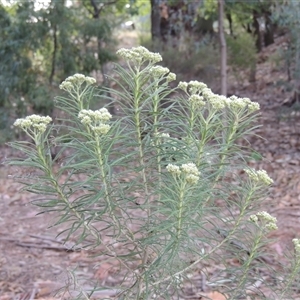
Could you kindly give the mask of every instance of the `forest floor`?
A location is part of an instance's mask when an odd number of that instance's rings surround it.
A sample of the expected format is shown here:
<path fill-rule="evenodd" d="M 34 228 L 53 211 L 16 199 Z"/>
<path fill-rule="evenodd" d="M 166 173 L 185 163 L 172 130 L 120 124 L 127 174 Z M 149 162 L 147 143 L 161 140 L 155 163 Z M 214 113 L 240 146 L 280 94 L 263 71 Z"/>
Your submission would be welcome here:
<path fill-rule="evenodd" d="M 76 269 L 76 274 L 80 279 L 83 274 L 86 278 L 96 279 L 101 282 L 112 280 L 109 265 L 101 264 L 97 268 L 93 268 L 95 260 L 90 257 L 85 251 L 66 251 L 62 241 L 54 238 L 58 232 L 56 227 L 49 228 L 53 215 L 38 215 L 39 209 L 29 203 L 34 198 L 30 194 L 20 191 L 21 186 L 10 177 L 19 171 L 15 168 L 0 165 L 0 300 L 11 300 L 54 299 L 52 292 L 66 285 L 70 280 L 65 271 Z M 230 94 L 236 94 L 260 103 L 261 111 L 260 128 L 255 132 L 263 138 L 254 137 L 250 139 L 253 148 L 262 154 L 263 160 L 251 162 L 252 166 L 265 169 L 274 181 L 267 203 L 267 211 L 278 218 L 278 230 L 271 236 L 278 238 L 278 242 L 271 245 L 278 258 L 283 257 L 284 249 L 292 247 L 292 238 L 299 237 L 300 227 L 300 111 L 282 105 L 292 96 L 277 84 L 286 80 L 286 74 L 278 67 L 272 64 L 268 58 L 275 52 L 279 42 L 266 48 L 260 55 L 260 61 L 257 66 L 257 78 L 256 83 L 239 83 L 232 81 L 229 87 Z M 11 150 L 4 145 L 0 150 L 0 158 L 1 162 L 12 155 Z M 223 300 L 222 296 L 212 291 L 206 291 L 212 300 Z M 196 296 L 188 299 L 201 299 Z M 100 295 L 96 299 L 102 299 Z"/>

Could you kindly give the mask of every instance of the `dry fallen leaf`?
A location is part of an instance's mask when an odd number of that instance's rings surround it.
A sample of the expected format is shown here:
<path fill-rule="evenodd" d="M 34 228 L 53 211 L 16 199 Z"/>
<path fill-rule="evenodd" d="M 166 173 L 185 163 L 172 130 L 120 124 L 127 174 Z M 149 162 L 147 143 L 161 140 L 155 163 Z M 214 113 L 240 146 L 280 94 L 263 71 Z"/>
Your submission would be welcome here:
<path fill-rule="evenodd" d="M 50 294 L 56 291 L 64 285 L 57 282 L 54 282 L 49 280 L 43 281 L 44 280 L 39 280 L 35 282 L 34 285 L 37 290 L 37 296 L 40 297 L 50 296 Z M 39 297 L 38 299 L 40 299 Z"/>
<path fill-rule="evenodd" d="M 214 291 L 215 292 L 211 292 L 207 294 L 207 298 L 208 297 L 212 300 L 226 300 L 226 297 L 222 294 L 218 292 Z"/>

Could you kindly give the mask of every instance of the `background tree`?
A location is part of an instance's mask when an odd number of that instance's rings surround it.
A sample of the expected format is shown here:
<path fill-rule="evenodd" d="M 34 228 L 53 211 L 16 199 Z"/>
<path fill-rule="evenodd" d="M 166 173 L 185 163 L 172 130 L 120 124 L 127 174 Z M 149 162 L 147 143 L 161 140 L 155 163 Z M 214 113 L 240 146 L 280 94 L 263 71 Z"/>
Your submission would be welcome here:
<path fill-rule="evenodd" d="M 152 7 L 152 40 L 159 40 L 166 50 L 171 48 L 177 49 L 184 55 L 185 59 L 190 59 L 202 44 L 215 44 L 217 41 L 216 37 L 218 18 L 218 1 L 198 1 L 200 2 L 174 1 L 169 0 L 158 2 L 160 1 L 151 1 Z M 255 53 L 248 53 L 253 50 L 251 41 L 254 39 L 257 53 L 261 51 L 262 47 L 267 46 L 274 41 L 274 26 L 271 14 L 275 1 L 262 1 L 256 0 L 252 1 L 228 0 L 224 0 L 224 18 L 225 41 L 231 37 L 230 44 L 231 49 L 230 54 L 234 57 L 229 61 L 235 61 L 237 56 L 238 65 L 245 66 L 240 62 L 245 61 L 245 57 L 241 57 L 241 54 L 237 55 L 237 48 L 241 48 L 238 52 L 242 53 L 245 52 L 250 59 L 246 59 L 247 64 L 246 68 L 250 70 L 250 81 L 255 81 Z M 158 20 L 158 7 L 160 10 L 160 20 Z M 248 38 L 241 38 L 246 34 Z M 181 49 L 185 49 L 183 54 Z M 239 69 L 235 67 L 235 72 Z"/>
<path fill-rule="evenodd" d="M 39 13 L 34 10 L 34 1 L 26 1 L 13 5 L 8 8 L 1 5 L 0 10 L 1 17 L 0 36 L 1 39 L 0 48 L 0 105 L 3 111 L 9 116 L 8 110 L 14 107 L 15 113 L 19 116 L 24 115 L 26 108 L 26 103 L 30 99 L 34 104 L 37 91 L 44 88 L 40 81 L 40 73 L 43 72 L 40 62 L 38 50 L 44 47 L 43 45 L 48 43 L 45 40 L 45 34 L 48 30 L 44 25 L 40 26 L 43 22 L 39 21 Z"/>
<path fill-rule="evenodd" d="M 281 50 L 281 54 L 284 61 L 285 68 L 287 73 L 288 83 L 286 86 L 287 89 L 291 89 L 293 91 L 293 95 L 291 100 L 288 105 L 300 104 L 300 39 L 299 35 L 300 25 L 300 3 L 295 1 L 289 1 L 280 5 L 280 3 L 276 6 L 275 11 L 273 15 L 273 20 L 278 23 L 278 25 L 282 27 L 287 34 L 287 43 L 285 48 Z"/>
<path fill-rule="evenodd" d="M 104 67 L 107 62 L 115 59 L 114 52 L 115 43 L 112 32 L 119 20 L 123 20 L 120 12 L 125 14 L 124 7 L 127 1 L 103 1 L 93 0 L 79 1 L 70 3 L 65 0 L 51 0 L 49 5 L 37 6 L 37 2 L 33 0 L 23 1 L 18 0 L 7 4 L 0 4 L 0 115 L 0 129 L 10 128 L 9 120 L 24 115 L 33 111 L 44 114 L 51 114 L 53 93 L 63 79 L 77 72 L 88 73 L 100 70 L 105 73 Z M 106 77 L 102 76 L 104 86 Z"/>
<path fill-rule="evenodd" d="M 157 43 L 161 37 L 161 16 L 159 4 L 160 4 L 160 0 L 150 0 L 151 6 L 151 33 L 152 41 L 155 48 L 157 44 Z"/>
<path fill-rule="evenodd" d="M 274 25 L 271 17 L 272 13 L 272 9 L 276 1 L 270 0 L 266 1 L 266 0 L 261 1 L 257 0 L 251 1 L 236 1 L 228 0 L 228 11 L 235 12 L 237 21 L 245 28 L 247 32 L 253 35 L 255 39 L 257 51 L 260 52 L 264 46 L 268 46 L 274 42 L 274 31 L 275 23 Z"/>
<path fill-rule="evenodd" d="M 153 40 L 157 39 L 161 41 L 166 42 L 172 39 L 171 45 L 177 46 L 176 40 L 180 40 L 180 39 L 186 32 L 192 34 L 195 27 L 195 23 L 197 16 L 197 10 L 201 2 L 186 1 L 182 0 L 176 1 L 169 0 L 165 1 L 154 0 L 150 0 L 151 6 L 151 35 Z"/>
<path fill-rule="evenodd" d="M 218 16 L 219 14 L 218 23 L 218 27 L 219 35 L 221 58 L 220 64 L 221 68 L 220 67 L 221 77 L 221 94 L 227 96 L 227 49 L 225 36 L 224 31 L 224 1 L 222 0 L 218 0 Z"/>

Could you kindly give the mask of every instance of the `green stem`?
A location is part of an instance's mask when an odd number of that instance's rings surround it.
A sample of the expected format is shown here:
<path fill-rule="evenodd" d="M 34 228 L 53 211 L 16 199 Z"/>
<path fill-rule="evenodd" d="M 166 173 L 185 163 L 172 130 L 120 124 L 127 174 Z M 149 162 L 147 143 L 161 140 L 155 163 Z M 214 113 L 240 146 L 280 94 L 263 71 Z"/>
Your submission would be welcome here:
<path fill-rule="evenodd" d="M 138 143 L 139 159 L 139 163 L 142 168 L 141 172 L 145 195 L 145 202 L 144 204 L 146 208 L 147 214 L 147 223 L 148 227 L 150 226 L 151 208 L 150 209 L 149 196 L 148 183 L 146 174 L 146 170 L 144 156 L 144 152 L 142 142 L 142 134 L 140 126 L 140 110 L 141 88 L 139 79 L 140 73 L 138 69 L 137 71 L 135 79 L 134 102 L 134 121 L 136 129 L 137 139 Z M 145 276 L 144 272 L 143 272 L 143 276 L 139 276 L 137 280 L 138 287 L 138 291 L 136 299 L 138 300 L 142 296 L 142 292 L 144 281 Z M 146 270 L 146 265 L 148 260 L 149 254 L 149 246 L 146 246 L 143 251 L 142 258 L 142 271 Z"/>
<path fill-rule="evenodd" d="M 203 128 L 201 128 L 201 136 L 200 141 L 198 147 L 198 156 L 196 164 L 198 168 L 201 162 L 202 157 L 204 148 L 204 146 L 206 143 L 207 131 L 208 133 L 207 126 L 208 125 L 207 123 L 204 119 L 203 122 L 205 124 Z"/>
<path fill-rule="evenodd" d="M 80 93 L 80 87 L 77 87 L 76 95 L 76 99 L 77 103 L 79 106 L 79 111 L 83 110 L 84 109 L 83 105 L 83 101 L 82 103 L 81 98 L 83 93 Z"/>
<path fill-rule="evenodd" d="M 234 290 L 234 294 L 229 298 L 233 300 L 237 299 L 235 298 L 239 291 L 241 287 L 245 284 L 247 277 L 249 273 L 250 267 L 252 262 L 255 258 L 256 255 L 258 251 L 259 245 L 260 242 L 263 237 L 263 231 L 262 229 L 258 237 L 258 238 L 255 239 L 255 241 L 254 245 L 251 250 L 250 253 L 249 257 L 246 263 L 243 267 L 243 274 L 237 286 Z"/>
<path fill-rule="evenodd" d="M 112 214 L 113 212 L 113 211 L 110 198 L 110 192 L 105 169 L 104 164 L 102 152 L 102 149 L 100 143 L 100 137 L 97 135 L 95 135 L 96 145 L 96 153 L 98 161 L 98 163 L 101 173 L 103 184 L 104 185 L 105 199 L 109 209 L 109 213 Z"/>
<path fill-rule="evenodd" d="M 221 158 L 219 164 L 219 166 L 217 172 L 218 173 L 215 179 L 214 180 L 212 187 L 213 190 L 218 182 L 218 181 L 222 174 L 222 170 L 224 167 L 224 162 L 227 156 L 228 151 L 230 148 L 231 144 L 233 140 L 234 134 L 236 133 L 238 121 L 237 119 L 234 124 L 233 129 L 228 136 L 227 140 L 225 142 L 225 148 L 223 152 L 222 150 Z M 206 205 L 210 200 L 212 196 L 208 196 L 208 198 L 204 201 L 203 205 Z"/>
<path fill-rule="evenodd" d="M 53 186 L 57 194 L 59 199 L 63 201 L 68 208 L 76 217 L 82 224 L 87 232 L 88 232 L 97 240 L 101 239 L 101 238 L 98 233 L 93 230 L 85 220 L 77 211 L 71 204 L 61 188 L 47 161 L 45 154 L 43 150 L 43 146 L 41 144 L 41 137 L 37 137 L 35 140 L 38 156 L 41 162 L 43 169 L 44 169 L 47 176 L 50 180 L 51 185 Z M 110 254 L 113 257 L 117 258 L 122 265 L 127 269 L 130 270 L 130 269 L 122 260 L 118 259 L 117 254 L 106 245 L 104 244 L 106 243 L 101 243 Z"/>
<path fill-rule="evenodd" d="M 181 236 L 182 228 L 183 217 L 184 205 L 184 200 L 185 192 L 184 194 L 186 183 L 184 182 L 183 181 L 180 187 L 179 195 L 178 208 L 178 215 L 177 220 L 178 218 L 178 224 L 176 230 L 176 242 L 178 245 Z"/>
<path fill-rule="evenodd" d="M 158 132 L 159 134 L 158 127 L 158 114 L 159 100 L 160 102 L 159 96 L 157 93 L 156 95 L 153 99 L 153 125 L 154 131 L 155 143 L 157 155 L 156 159 L 157 163 L 158 177 L 158 181 L 159 191 L 160 189 L 162 185 L 161 172 L 162 174 L 161 163 L 161 152 L 159 146 L 160 148 L 160 142 L 158 138 Z M 161 193 L 159 192 L 158 201 L 160 201 L 161 195 Z M 155 88 L 157 89 L 158 87 L 158 82 Z"/>
<path fill-rule="evenodd" d="M 233 237 L 235 233 L 238 229 L 243 217 L 244 217 L 244 213 L 248 207 L 248 203 L 246 208 L 246 204 L 245 206 L 242 210 L 233 228 L 229 234 L 217 245 L 209 251 L 209 252 L 197 259 L 191 264 L 185 268 L 177 272 L 162 279 L 152 283 L 151 286 L 153 287 L 168 281 L 175 277 L 179 276 L 193 269 L 201 262 L 210 257 L 215 252 L 222 247 L 222 245 L 229 241 L 230 241 L 231 237 Z M 141 291 L 142 291 L 146 290 L 143 287 Z"/>
<path fill-rule="evenodd" d="M 201 135 L 199 138 L 198 151 L 198 156 L 196 165 L 199 167 L 202 158 L 204 147 L 207 142 L 207 140 L 209 137 L 208 133 L 209 131 L 209 125 L 215 114 L 215 112 L 213 111 L 209 111 L 209 115 L 205 118 L 201 112 L 199 112 L 198 116 L 200 119 L 199 128 Z"/>
<path fill-rule="evenodd" d="M 87 231 L 91 233 L 91 235 L 97 239 L 98 241 L 99 237 L 98 234 L 95 233 L 85 221 L 79 213 L 74 209 L 72 205 L 68 200 L 60 186 L 57 181 L 52 171 L 47 162 L 43 149 L 42 145 L 38 144 L 37 145 L 37 150 L 39 158 L 45 171 L 48 178 L 49 178 L 52 185 L 57 193 L 59 197 L 67 206 L 69 210 L 73 212 L 76 217 L 80 220 Z"/>
<path fill-rule="evenodd" d="M 300 258 L 299 254 L 296 254 L 296 261 L 295 266 L 294 266 L 290 275 L 288 278 L 287 283 L 286 283 L 284 288 L 282 292 L 281 293 L 279 300 L 283 300 L 285 298 L 283 298 L 286 293 L 294 281 L 295 277 L 297 277 L 299 275 L 300 267 Z"/>
<path fill-rule="evenodd" d="M 188 122 L 189 122 L 189 136 L 191 140 L 193 137 L 193 133 L 195 125 L 195 109 L 194 105 L 190 105 L 190 114 Z"/>
<path fill-rule="evenodd" d="M 118 220 L 114 212 L 110 195 L 111 193 L 111 189 L 108 181 L 107 180 L 107 176 L 104 164 L 104 160 L 102 150 L 101 143 L 99 135 L 95 135 L 96 144 L 96 148 L 95 150 L 97 157 L 99 168 L 101 172 L 101 175 L 104 187 L 105 197 L 106 202 L 108 206 L 110 216 L 111 216 L 114 222 L 118 228 L 128 239 L 129 240 L 133 242 L 134 238 L 132 232 L 127 228 L 125 229 L 129 232 L 124 231 L 123 225 L 119 225 L 120 222 Z"/>

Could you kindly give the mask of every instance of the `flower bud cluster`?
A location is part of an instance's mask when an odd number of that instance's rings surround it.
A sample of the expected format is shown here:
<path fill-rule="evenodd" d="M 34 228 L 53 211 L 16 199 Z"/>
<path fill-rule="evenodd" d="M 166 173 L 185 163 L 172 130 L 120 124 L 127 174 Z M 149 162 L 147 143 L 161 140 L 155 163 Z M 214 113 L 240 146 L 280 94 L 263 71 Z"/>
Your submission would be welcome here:
<path fill-rule="evenodd" d="M 244 171 L 248 174 L 249 178 L 257 182 L 261 182 L 266 185 L 269 185 L 273 183 L 273 181 L 269 176 L 265 170 L 260 170 L 256 171 L 256 170 L 249 168 L 251 169 L 244 169 Z"/>
<path fill-rule="evenodd" d="M 201 93 L 204 88 L 207 88 L 207 85 L 201 82 L 195 81 L 191 81 L 189 82 L 179 82 L 178 87 L 179 88 L 188 93 L 191 95 L 197 94 Z"/>
<path fill-rule="evenodd" d="M 126 60 L 135 62 L 140 63 L 147 61 L 154 63 L 162 61 L 162 58 L 160 54 L 151 52 L 149 50 L 142 46 L 137 46 L 139 47 L 134 47 L 130 49 L 128 49 L 122 48 L 117 51 L 117 55 L 118 55 Z"/>
<path fill-rule="evenodd" d="M 178 85 L 178 88 L 186 92 L 187 92 L 188 84 L 189 83 L 180 81 Z"/>
<path fill-rule="evenodd" d="M 292 240 L 294 244 L 294 248 L 295 250 L 296 256 L 300 256 L 300 239 L 296 239 L 296 238 Z"/>
<path fill-rule="evenodd" d="M 202 91 L 205 88 L 207 88 L 207 85 L 201 82 L 195 81 L 190 81 L 188 84 L 189 88 L 188 89 L 189 94 L 192 95 Z"/>
<path fill-rule="evenodd" d="M 161 77 L 169 73 L 170 71 L 169 69 L 161 66 L 152 66 L 149 71 L 154 77 Z"/>
<path fill-rule="evenodd" d="M 169 69 L 161 66 L 152 66 L 149 71 L 152 76 L 158 78 L 164 77 L 166 74 L 166 80 L 169 82 L 176 80 L 176 74 L 171 72 L 170 71 Z"/>
<path fill-rule="evenodd" d="M 199 95 L 194 94 L 190 96 L 188 100 L 189 100 L 189 101 L 192 105 L 193 107 L 198 108 L 202 108 L 206 104 L 204 100 L 203 96 L 199 96 Z"/>
<path fill-rule="evenodd" d="M 13 125 L 22 129 L 25 131 L 31 128 L 41 134 L 45 132 L 48 124 L 52 121 L 52 118 L 48 116 L 41 116 L 33 114 L 34 115 L 28 116 L 25 118 L 21 118 L 16 120 Z"/>
<path fill-rule="evenodd" d="M 260 109 L 260 107 L 259 103 L 255 102 L 253 102 L 248 98 L 239 98 L 235 96 L 230 96 L 232 97 L 228 98 L 228 106 L 234 111 L 238 111 L 246 108 L 250 111 L 248 112 L 254 112 Z"/>
<path fill-rule="evenodd" d="M 156 144 L 161 144 L 165 143 L 166 140 L 170 138 L 170 137 L 169 133 L 162 133 L 158 132 L 154 134 L 154 137 L 156 142 L 155 144 L 154 139 L 151 143 L 153 147 Z"/>
<path fill-rule="evenodd" d="M 95 111 L 91 110 L 87 110 L 85 109 L 80 111 L 78 115 L 78 117 L 81 121 L 81 123 L 87 126 L 97 135 L 102 135 L 107 134 L 110 128 L 110 125 L 106 124 L 105 123 L 109 121 L 112 117 L 112 116 L 105 107 L 100 109 Z"/>
<path fill-rule="evenodd" d="M 96 79 L 92 77 L 86 76 L 82 74 L 76 74 L 72 76 L 70 76 L 63 81 L 60 85 L 59 88 L 63 90 L 70 91 L 76 86 L 80 86 L 84 83 L 88 84 L 86 85 L 91 85 L 95 83 L 96 83 Z"/>
<path fill-rule="evenodd" d="M 158 138 L 170 138 L 170 137 L 169 133 L 161 133 L 159 132 L 154 135 Z"/>
<path fill-rule="evenodd" d="M 166 138 L 170 138 L 170 137 L 169 133 L 163 133 L 157 132 L 155 135 L 156 138 L 161 138 L 162 139 Z"/>
<path fill-rule="evenodd" d="M 166 168 L 168 172 L 172 174 L 174 176 L 184 175 L 184 177 L 187 183 L 191 184 L 195 184 L 198 182 L 200 173 L 197 167 L 194 163 L 189 163 L 185 164 L 182 164 L 181 167 L 172 164 L 168 164 Z"/>
<path fill-rule="evenodd" d="M 175 176 L 179 176 L 181 174 L 181 170 L 180 170 L 179 166 L 171 164 L 168 164 L 166 168 L 168 172 Z"/>
<path fill-rule="evenodd" d="M 250 113 L 254 112 L 260 109 L 260 105 L 256 102 L 252 102 L 249 98 L 239 98 L 235 96 L 232 96 L 228 98 L 222 95 L 218 95 L 212 92 L 212 90 L 208 88 L 206 84 L 196 81 L 192 81 L 188 82 L 179 82 L 178 87 L 190 95 L 189 100 L 194 106 L 194 107 L 198 107 L 199 104 L 199 108 L 203 107 L 205 103 L 209 103 L 215 110 L 221 110 L 226 107 L 230 109 L 230 110 L 234 112 L 238 112 L 244 109 L 248 109 Z"/>
<path fill-rule="evenodd" d="M 212 93 L 205 96 L 205 99 L 206 97 L 208 103 L 216 110 L 223 110 L 228 102 L 226 97 L 221 95 L 217 95 L 217 94 Z"/>
<path fill-rule="evenodd" d="M 175 81 L 176 79 L 176 74 L 172 72 L 170 72 L 167 76 L 166 78 L 167 82 Z"/>
<path fill-rule="evenodd" d="M 249 220 L 257 224 L 258 221 L 261 220 L 266 221 L 265 228 L 270 231 L 274 230 L 277 230 L 278 228 L 276 222 L 277 224 L 277 220 L 276 218 L 272 216 L 268 213 L 264 211 L 261 211 L 254 215 L 251 215 L 249 218 Z"/>

